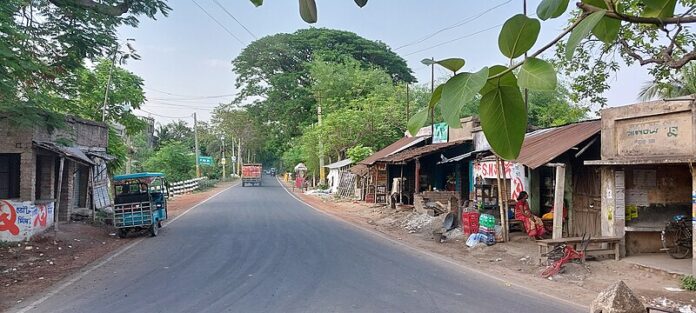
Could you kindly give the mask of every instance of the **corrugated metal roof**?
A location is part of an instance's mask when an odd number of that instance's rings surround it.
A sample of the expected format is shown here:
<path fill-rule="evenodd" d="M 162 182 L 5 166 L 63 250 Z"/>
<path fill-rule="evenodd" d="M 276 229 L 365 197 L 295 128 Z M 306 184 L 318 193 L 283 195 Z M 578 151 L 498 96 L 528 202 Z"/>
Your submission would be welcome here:
<path fill-rule="evenodd" d="M 365 176 L 368 174 L 369 170 L 367 166 L 367 165 L 362 164 L 358 164 L 354 166 L 350 168 L 349 167 L 349 171 L 359 176 Z"/>
<path fill-rule="evenodd" d="M 395 142 L 384 148 L 376 152 L 370 156 L 363 160 L 359 162 L 359 164 L 370 165 L 374 164 L 377 160 L 408 148 L 429 138 L 429 136 L 422 136 L 420 137 L 403 137 Z"/>
<path fill-rule="evenodd" d="M 88 157 L 77 147 L 68 147 L 60 146 L 52 142 L 38 141 L 33 141 L 33 144 L 38 147 L 57 153 L 78 162 L 84 163 L 88 165 L 94 165 L 94 162 Z"/>
<path fill-rule="evenodd" d="M 516 161 L 533 169 L 546 164 L 570 149 L 600 132 L 601 128 L 601 120 L 593 120 L 557 127 L 538 130 L 528 134 L 525 139 L 519 156 Z"/>
<path fill-rule="evenodd" d="M 485 149 L 483 150 L 477 150 L 453 157 L 443 161 L 438 162 L 437 164 L 441 164 L 457 162 L 466 159 L 471 158 L 483 153 L 487 153 L 491 154 L 489 149 Z"/>
<path fill-rule="evenodd" d="M 324 166 L 324 167 L 332 169 L 336 168 L 340 168 L 351 164 L 353 163 L 351 159 L 344 159 Z"/>
<path fill-rule="evenodd" d="M 430 154 L 458 145 L 462 144 L 467 140 L 465 140 L 451 142 L 432 144 L 404 151 L 379 159 L 380 162 L 397 163 L 405 162 L 420 156 L 424 156 Z"/>

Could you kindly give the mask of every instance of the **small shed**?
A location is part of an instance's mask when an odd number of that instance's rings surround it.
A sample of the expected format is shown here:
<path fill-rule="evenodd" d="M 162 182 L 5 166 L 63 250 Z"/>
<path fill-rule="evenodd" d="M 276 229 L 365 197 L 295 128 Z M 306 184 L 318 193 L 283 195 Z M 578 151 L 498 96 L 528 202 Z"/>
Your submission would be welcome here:
<path fill-rule="evenodd" d="M 334 193 L 337 191 L 341 178 L 343 172 L 348 170 L 353 163 L 353 161 L 349 159 L 344 159 L 324 166 L 330 170 L 327 177 L 327 181 L 329 188 L 330 193 Z"/>

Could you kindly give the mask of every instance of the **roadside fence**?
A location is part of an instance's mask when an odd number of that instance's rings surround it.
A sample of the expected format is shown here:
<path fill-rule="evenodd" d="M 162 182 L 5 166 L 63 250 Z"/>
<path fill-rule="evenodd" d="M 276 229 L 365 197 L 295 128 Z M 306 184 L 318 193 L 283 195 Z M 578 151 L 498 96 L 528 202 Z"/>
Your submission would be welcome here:
<path fill-rule="evenodd" d="M 169 189 L 170 195 L 175 196 L 184 194 L 192 192 L 200 188 L 203 183 L 207 180 L 207 177 L 199 177 L 201 178 L 196 178 L 188 180 L 171 183 Z"/>

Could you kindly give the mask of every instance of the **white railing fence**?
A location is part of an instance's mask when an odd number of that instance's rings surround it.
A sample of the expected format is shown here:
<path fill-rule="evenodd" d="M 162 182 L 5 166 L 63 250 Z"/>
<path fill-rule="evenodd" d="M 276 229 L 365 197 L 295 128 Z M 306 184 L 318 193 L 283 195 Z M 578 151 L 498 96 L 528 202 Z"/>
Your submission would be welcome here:
<path fill-rule="evenodd" d="M 195 190 L 199 189 L 201 181 L 207 180 L 207 177 L 199 177 L 201 178 L 196 178 L 188 180 L 171 183 L 170 184 L 169 192 L 171 196 L 175 196 L 184 194 L 192 192 Z"/>

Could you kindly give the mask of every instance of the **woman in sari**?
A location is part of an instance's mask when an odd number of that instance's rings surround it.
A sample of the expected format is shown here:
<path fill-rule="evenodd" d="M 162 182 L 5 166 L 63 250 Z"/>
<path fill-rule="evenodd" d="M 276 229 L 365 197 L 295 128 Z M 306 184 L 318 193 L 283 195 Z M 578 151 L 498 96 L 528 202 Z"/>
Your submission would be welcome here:
<path fill-rule="evenodd" d="M 526 231 L 529 237 L 541 239 L 546 233 L 542 220 L 538 217 L 532 214 L 527 201 L 528 195 L 525 191 L 522 191 L 517 198 L 517 202 L 515 206 L 515 218 L 522 221 L 524 225 Z"/>

